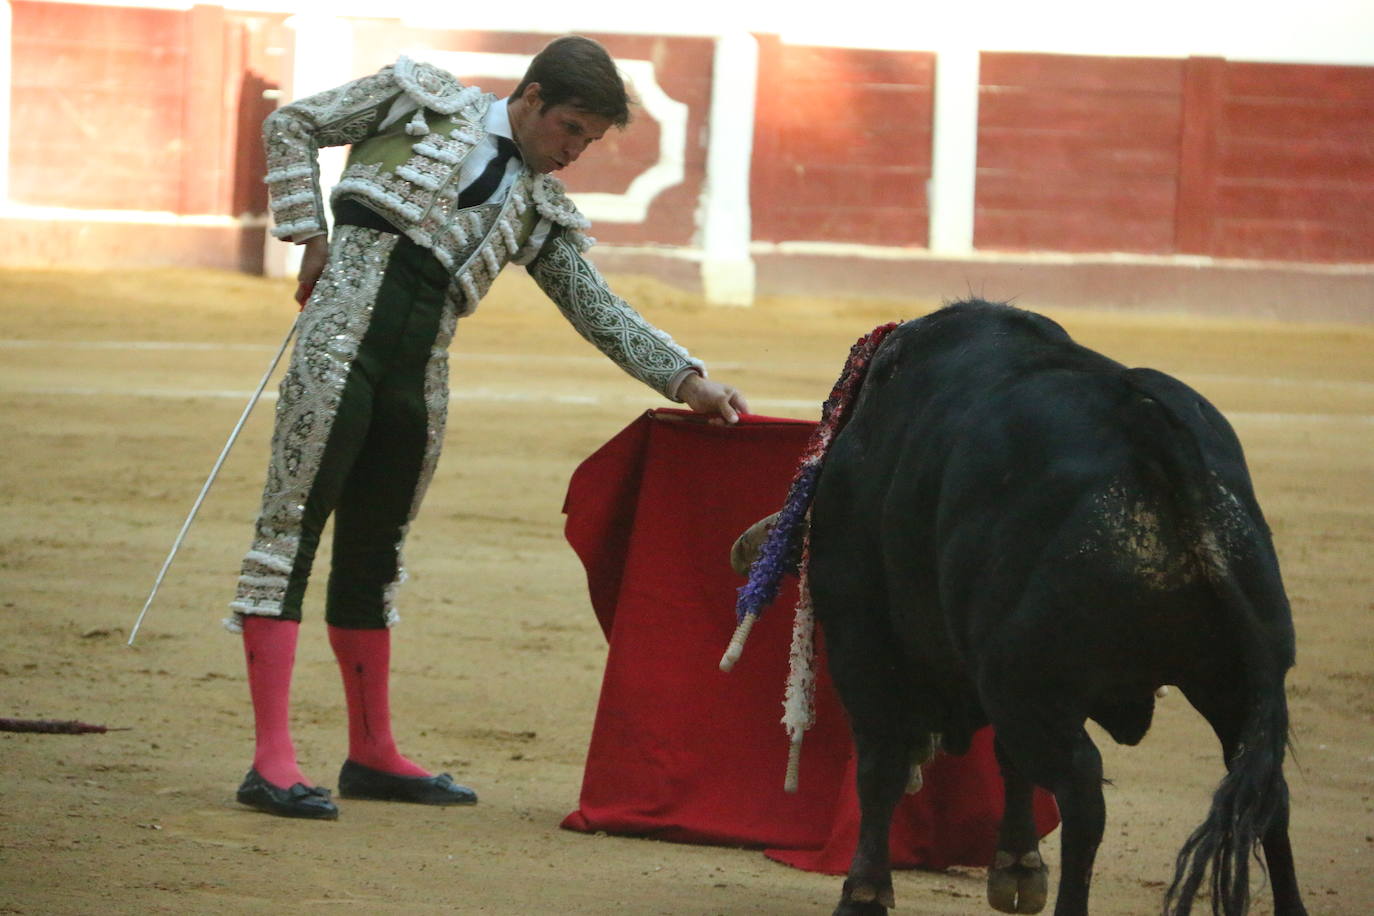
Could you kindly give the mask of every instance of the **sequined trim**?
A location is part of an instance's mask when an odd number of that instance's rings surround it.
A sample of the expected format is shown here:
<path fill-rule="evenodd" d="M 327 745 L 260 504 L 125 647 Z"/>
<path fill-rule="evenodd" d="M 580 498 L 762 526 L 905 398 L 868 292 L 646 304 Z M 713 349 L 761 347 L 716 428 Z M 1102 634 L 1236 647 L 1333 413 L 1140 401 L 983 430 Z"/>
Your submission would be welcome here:
<path fill-rule="evenodd" d="M 288 238 L 298 234 L 323 231 L 325 227 L 324 204 L 319 188 L 317 155 L 320 147 L 355 143 L 370 135 L 380 121 L 390 101 L 400 95 L 402 88 L 395 78 L 391 66 L 377 73 L 293 102 L 268 115 L 263 121 L 263 139 L 267 162 L 266 178 L 275 226 L 271 232 L 277 238 Z"/>
<path fill-rule="evenodd" d="M 367 203 L 398 227 L 412 226 L 420 219 L 431 196 L 425 189 L 381 171 L 378 165 L 352 164 L 345 169 L 331 196 L 332 200 L 336 201 L 344 197 L 352 197 Z"/>
<path fill-rule="evenodd" d="M 484 94 L 478 87 L 467 87 L 447 72 L 430 64 L 414 61 L 402 55 L 394 65 L 395 78 L 410 96 L 425 107 L 439 113 L 451 115 L 472 104 Z"/>
<path fill-rule="evenodd" d="M 577 209 L 567 196 L 565 186 L 561 180 L 551 175 L 538 175 L 533 179 L 531 193 L 533 201 L 540 215 L 572 231 L 564 234 L 570 236 L 580 252 L 584 252 L 591 247 L 594 241 L 585 235 L 586 230 L 590 228 L 590 223 Z"/>
<path fill-rule="evenodd" d="M 688 367 L 703 369 L 702 363 L 692 357 L 667 334 L 649 324 L 630 306 L 611 291 L 594 265 L 582 256 L 575 242 L 561 236 L 547 243 L 545 252 L 530 266 L 530 273 L 541 288 L 557 305 L 576 330 L 628 373 L 666 396 L 669 384 L 681 370 Z"/>
<path fill-rule="evenodd" d="M 317 475 L 348 376 L 370 322 L 390 254 L 399 240 L 394 234 L 353 226 L 341 226 L 336 231 L 328 263 L 300 320 L 299 334 L 288 370 L 280 385 L 270 460 L 252 547 L 244 559 L 235 599 L 230 603 L 237 624 L 244 613 L 278 617 L 297 554 L 306 499 Z"/>

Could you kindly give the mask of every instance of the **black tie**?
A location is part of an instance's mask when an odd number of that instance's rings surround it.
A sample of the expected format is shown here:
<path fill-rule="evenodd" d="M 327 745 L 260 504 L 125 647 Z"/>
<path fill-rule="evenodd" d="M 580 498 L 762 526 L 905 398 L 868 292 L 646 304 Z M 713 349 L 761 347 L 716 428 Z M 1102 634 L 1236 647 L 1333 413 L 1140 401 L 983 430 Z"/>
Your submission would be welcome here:
<path fill-rule="evenodd" d="M 515 144 L 509 139 L 495 134 L 497 145 L 497 153 L 480 175 L 461 191 L 458 201 L 459 209 L 468 208 L 486 202 L 498 186 L 504 174 L 506 165 L 516 150 Z"/>

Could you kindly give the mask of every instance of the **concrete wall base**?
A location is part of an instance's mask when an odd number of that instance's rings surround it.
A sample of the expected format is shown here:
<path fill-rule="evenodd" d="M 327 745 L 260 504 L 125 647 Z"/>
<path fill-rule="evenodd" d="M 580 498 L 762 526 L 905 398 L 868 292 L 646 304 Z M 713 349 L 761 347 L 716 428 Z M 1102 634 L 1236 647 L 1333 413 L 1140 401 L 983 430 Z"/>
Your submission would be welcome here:
<path fill-rule="evenodd" d="M 773 251 L 754 254 L 756 295 L 909 300 L 925 309 L 945 301 L 976 296 L 992 300 L 1008 300 L 1029 309 L 1076 308 L 1349 323 L 1374 323 L 1374 265 L 1314 265 L 1135 257 L 979 255 L 951 259 L 928 255 L 898 256 Z M 598 246 L 592 253 L 603 272 L 646 274 L 696 295 L 704 292 L 697 263 L 668 253 L 659 255 L 640 249 L 620 253 L 610 246 Z"/>
<path fill-rule="evenodd" d="M 254 275 L 263 273 L 265 227 L 232 224 L 201 225 L 34 219 L 0 217 L 0 267 L 49 268 L 104 268 L 197 267 L 243 271 Z"/>

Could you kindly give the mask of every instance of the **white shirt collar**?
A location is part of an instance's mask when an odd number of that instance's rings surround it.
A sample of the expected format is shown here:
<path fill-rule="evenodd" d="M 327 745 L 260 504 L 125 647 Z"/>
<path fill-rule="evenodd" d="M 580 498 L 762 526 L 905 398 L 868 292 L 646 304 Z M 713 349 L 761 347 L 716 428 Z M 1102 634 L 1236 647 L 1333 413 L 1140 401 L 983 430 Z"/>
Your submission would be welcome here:
<path fill-rule="evenodd" d="M 514 142 L 513 132 L 511 127 L 508 109 L 509 97 L 492 103 L 488 108 L 484 117 L 483 126 L 488 133 L 503 137 Z"/>

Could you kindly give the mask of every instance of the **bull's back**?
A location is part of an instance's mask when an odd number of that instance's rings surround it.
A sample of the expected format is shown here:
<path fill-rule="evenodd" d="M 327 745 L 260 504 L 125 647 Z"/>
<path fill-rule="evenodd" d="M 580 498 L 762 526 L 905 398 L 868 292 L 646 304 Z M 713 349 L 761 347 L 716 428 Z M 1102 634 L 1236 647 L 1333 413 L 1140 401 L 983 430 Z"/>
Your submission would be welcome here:
<path fill-rule="evenodd" d="M 1109 411 L 1099 387 L 1086 381 L 1095 375 L 1124 371 L 1124 367 L 1073 343 L 1058 326 L 1041 317 L 1002 306 L 960 304 L 906 324 L 892 333 L 876 355 L 848 423 L 833 443 L 818 486 L 812 522 L 820 529 L 843 528 L 845 538 L 881 539 L 904 558 L 901 566 L 915 565 L 934 577 L 943 544 L 962 542 L 971 526 L 984 533 L 976 539 L 987 545 L 988 526 L 1044 520 L 1054 501 L 1064 502 L 1064 488 L 1081 487 L 1100 470 L 1109 444 L 1101 419 Z"/>
<path fill-rule="evenodd" d="M 1035 408 L 1056 388 L 1082 400 L 1075 373 L 1121 367 L 1073 344 L 1058 326 L 1037 316 L 1002 307 L 952 308 L 897 328 L 876 354 L 850 419 L 831 447 L 818 485 L 812 515 L 812 590 L 829 641 L 856 639 L 899 646 L 917 689 L 939 696 L 945 720 L 937 727 L 955 747 L 981 723 L 971 677 L 981 632 L 995 628 L 1004 605 L 994 601 L 981 611 L 978 595 L 996 595 L 1024 577 L 1028 543 L 1039 543 L 1057 504 L 1053 493 L 1087 485 L 1077 459 L 1065 460 L 1057 446 L 1092 426 L 1084 409 L 1058 411 L 1037 421 Z M 854 647 L 852 664 L 865 664 L 865 654 Z"/>

